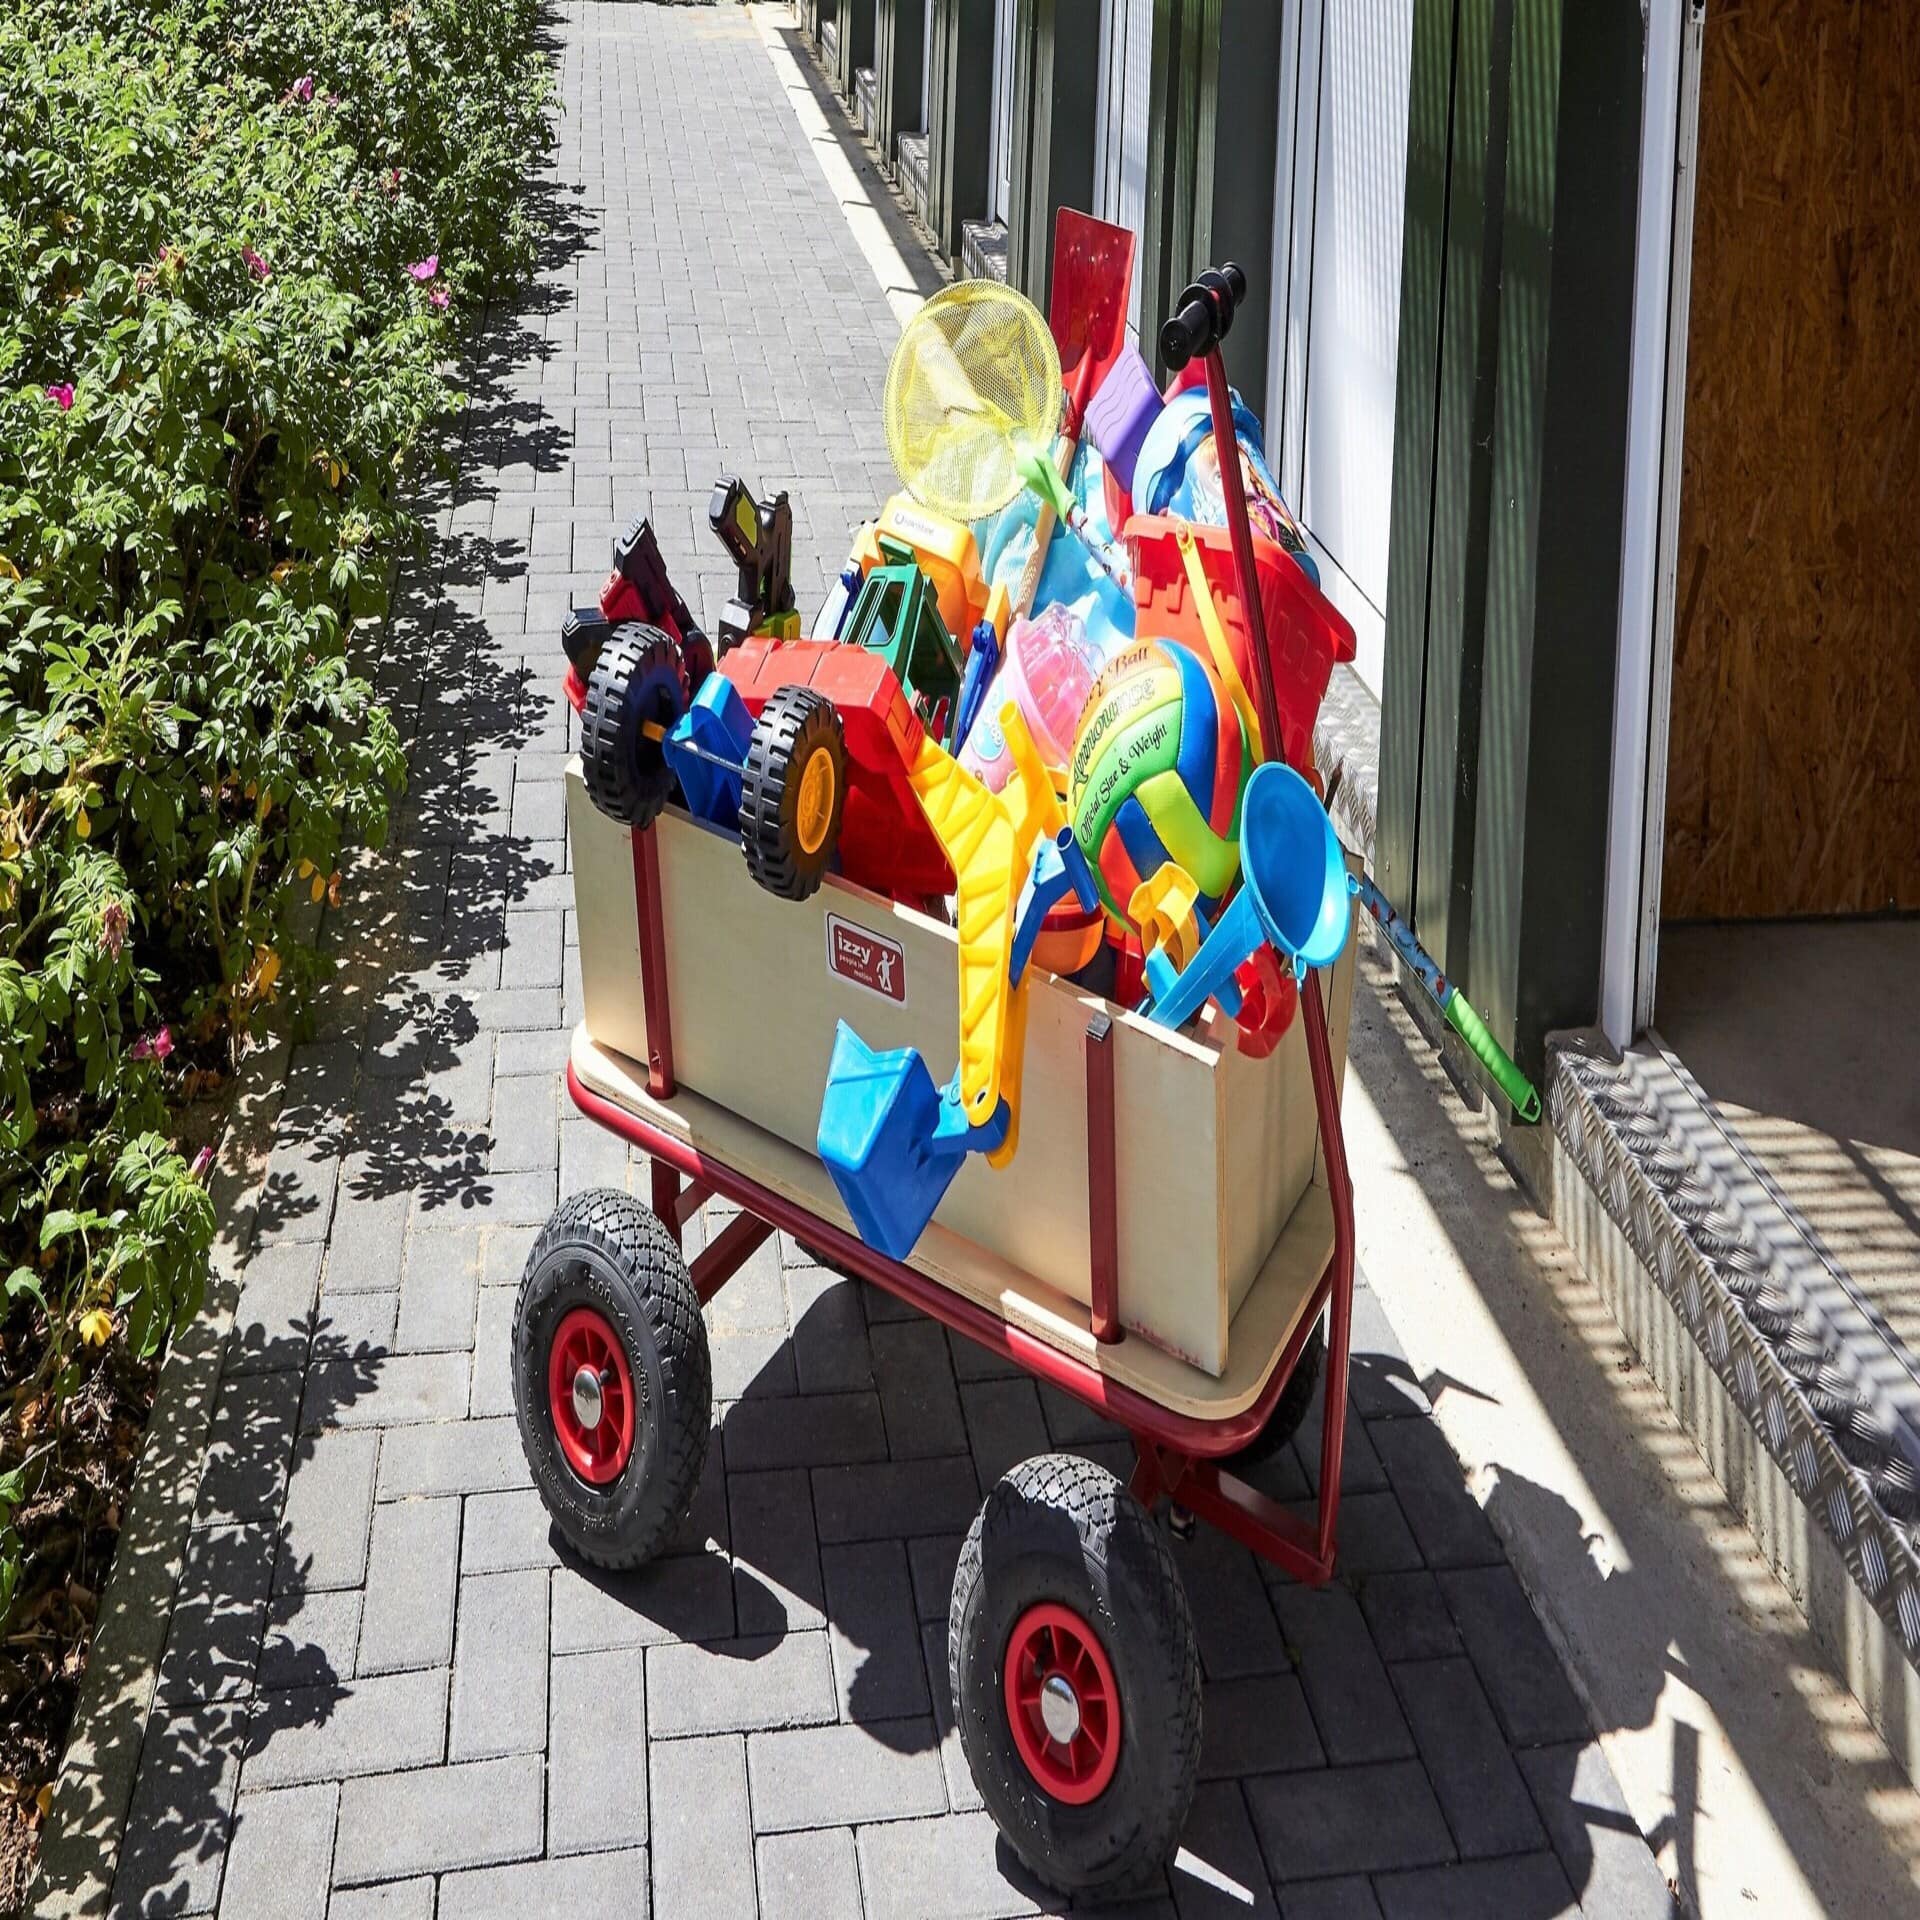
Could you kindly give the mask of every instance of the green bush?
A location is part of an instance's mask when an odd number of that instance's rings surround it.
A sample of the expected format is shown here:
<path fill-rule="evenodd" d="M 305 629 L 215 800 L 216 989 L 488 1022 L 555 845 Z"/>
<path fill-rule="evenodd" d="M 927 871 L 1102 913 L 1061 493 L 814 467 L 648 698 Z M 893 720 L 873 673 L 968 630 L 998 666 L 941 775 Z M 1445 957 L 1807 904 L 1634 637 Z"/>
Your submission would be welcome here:
<path fill-rule="evenodd" d="M 382 615 L 395 554 L 417 531 L 405 491 L 425 430 L 456 401 L 443 369 L 458 319 L 531 264 L 536 237 L 523 186 L 544 142 L 545 64 L 535 44 L 536 0 L 275 0 L 17 0 L 0 13 L 0 1274 L 6 1275 L 0 1375 L 12 1397 L 0 1443 L 0 1528 L 59 1454 L 58 1411 L 116 1330 L 144 1357 L 196 1312 L 215 1222 L 206 1191 L 180 1151 L 182 1095 L 222 1069 L 266 1003 L 310 983 L 320 962 L 292 933 L 291 909 L 337 890 L 344 855 L 380 841 L 405 769 L 395 725 L 354 668 L 353 629 Z M 18 1572 L 0 1539 L 0 1616 Z"/>

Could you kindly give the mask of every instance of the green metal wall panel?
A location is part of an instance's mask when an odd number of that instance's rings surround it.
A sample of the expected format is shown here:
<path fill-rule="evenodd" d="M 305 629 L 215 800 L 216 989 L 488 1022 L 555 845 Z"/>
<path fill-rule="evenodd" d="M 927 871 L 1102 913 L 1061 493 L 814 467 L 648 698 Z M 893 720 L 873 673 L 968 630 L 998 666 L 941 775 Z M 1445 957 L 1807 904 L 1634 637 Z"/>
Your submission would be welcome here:
<path fill-rule="evenodd" d="M 1637 0 L 1419 0 L 1416 8 L 1381 773 L 1380 876 L 1430 950 L 1472 996 L 1496 1036 L 1537 1076 L 1546 1031 L 1593 1020 L 1597 1009 L 1625 453 L 1643 27 Z"/>
<path fill-rule="evenodd" d="M 1545 1032 L 1597 1017 L 1624 490 L 1644 27 L 1636 0 L 1515 0 L 1510 151 L 1502 248 L 1501 331 L 1479 745 L 1481 795 L 1472 858 L 1477 897 L 1466 967 L 1476 1005 L 1530 1073 L 1541 1073 Z"/>
<path fill-rule="evenodd" d="M 1153 340 L 1183 287 L 1202 269 L 1232 257 L 1248 269 L 1251 292 L 1224 347 L 1229 377 L 1258 412 L 1265 407 L 1274 195 L 1278 129 L 1278 65 L 1281 13 L 1271 0 L 1155 0 L 1152 62 L 1154 79 L 1147 162 L 1146 212 L 1140 250 L 1142 340 Z"/>
<path fill-rule="evenodd" d="M 840 94 L 849 101 L 853 100 L 855 88 L 854 76 L 860 70 L 872 66 L 874 58 L 876 0 L 840 0 L 835 68 L 835 81 Z"/>
<path fill-rule="evenodd" d="M 1013 116 L 1012 202 L 1008 219 L 1008 279 L 1046 312 L 1050 297 L 1054 217 L 1062 205 L 1087 211 L 1091 206 L 1099 71 L 1087 51 L 1097 43 L 1101 12 L 1100 0 L 1017 0 Z"/>
<path fill-rule="evenodd" d="M 995 0 L 932 0 L 929 22 L 929 224 L 943 253 L 957 261 L 961 248 L 963 223 L 985 219 L 988 210 Z"/>
<path fill-rule="evenodd" d="M 874 66 L 876 75 L 875 142 L 889 167 L 894 164 L 895 140 L 900 133 L 919 131 L 921 120 L 921 88 L 926 56 L 926 0 L 875 0 Z"/>
<path fill-rule="evenodd" d="M 1414 9 L 1397 365 L 1396 414 L 1375 863 L 1376 877 L 1391 898 L 1410 907 L 1413 899 L 1433 513 L 1441 318 L 1446 285 L 1448 192 L 1453 134 L 1455 54 L 1459 0 L 1419 0 Z"/>

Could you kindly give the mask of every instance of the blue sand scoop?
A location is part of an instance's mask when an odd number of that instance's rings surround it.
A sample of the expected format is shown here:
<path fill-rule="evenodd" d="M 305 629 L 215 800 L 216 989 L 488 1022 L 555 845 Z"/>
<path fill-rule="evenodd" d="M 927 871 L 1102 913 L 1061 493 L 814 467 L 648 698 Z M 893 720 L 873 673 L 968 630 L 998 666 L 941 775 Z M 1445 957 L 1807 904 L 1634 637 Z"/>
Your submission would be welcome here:
<path fill-rule="evenodd" d="M 1259 946 L 1270 943 L 1300 970 L 1331 965 L 1345 946 L 1351 920 L 1350 890 L 1343 854 L 1326 810 L 1305 780 L 1284 762 L 1267 762 L 1255 769 L 1242 798 L 1240 848 L 1243 884 L 1191 962 L 1146 1012 L 1154 1023 L 1174 1029 L 1193 1016 L 1208 999 L 1232 993 L 1234 972 Z"/>
<path fill-rule="evenodd" d="M 1007 1139 L 1013 1112 L 1004 1097 L 984 1125 L 971 1125 L 961 1102 L 958 1070 L 944 1090 L 936 1087 L 925 1061 L 915 1047 L 876 1052 L 842 1020 L 837 1027 L 815 1143 L 863 1242 L 901 1260 L 912 1251 L 968 1152 L 994 1153 Z M 1015 910 L 1010 982 L 1017 987 L 1047 911 L 1071 889 L 1090 911 L 1098 899 L 1096 884 L 1069 828 L 1035 845 L 1030 872 Z"/>
<path fill-rule="evenodd" d="M 741 769 L 751 740 L 753 724 L 736 686 L 724 673 L 709 672 L 686 712 L 670 727 L 662 746 L 689 810 L 695 817 L 724 828 L 736 827 L 742 790 Z"/>

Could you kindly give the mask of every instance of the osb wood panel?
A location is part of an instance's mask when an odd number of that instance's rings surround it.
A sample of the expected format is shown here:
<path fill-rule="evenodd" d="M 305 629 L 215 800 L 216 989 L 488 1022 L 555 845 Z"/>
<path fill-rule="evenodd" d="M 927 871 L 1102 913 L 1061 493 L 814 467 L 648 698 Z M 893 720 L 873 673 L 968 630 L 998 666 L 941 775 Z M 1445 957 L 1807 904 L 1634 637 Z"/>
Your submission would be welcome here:
<path fill-rule="evenodd" d="M 1710 8 L 1705 35 L 1680 534 L 1663 915 L 1736 917 L 1920 907 L 1920 271 L 1920 164 L 1913 112 L 1920 72 L 1920 11 L 1896 0 L 1755 0 Z"/>

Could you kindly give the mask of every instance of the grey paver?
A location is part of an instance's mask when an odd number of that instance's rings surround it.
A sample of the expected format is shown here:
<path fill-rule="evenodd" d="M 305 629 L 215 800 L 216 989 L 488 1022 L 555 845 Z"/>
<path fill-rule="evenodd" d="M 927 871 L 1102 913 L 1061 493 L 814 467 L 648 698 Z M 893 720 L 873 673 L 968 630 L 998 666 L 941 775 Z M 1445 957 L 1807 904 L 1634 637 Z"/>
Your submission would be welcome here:
<path fill-rule="evenodd" d="M 628 1575 L 564 1565 L 552 1573 L 551 1631 L 555 1653 L 664 1644 L 675 1641 L 720 1641 L 734 1636 L 733 1571 L 724 1555 L 715 1552 L 664 1557 Z"/>
<path fill-rule="evenodd" d="M 853 1825 L 941 1813 L 948 1807 L 944 1778 L 936 1753 L 936 1731 L 930 1718 L 917 1719 L 867 1726 L 843 1725 L 757 1733 L 747 1742 L 756 1829 L 767 1832 L 820 1825 Z"/>
<path fill-rule="evenodd" d="M 784 1327 L 712 1333 L 709 1339 L 713 1398 L 716 1403 L 736 1401 L 749 1395 L 776 1397 L 782 1406 L 792 1407 L 796 1381 L 791 1343 Z M 737 1427 L 744 1444 L 746 1424 L 730 1415 L 729 1426 Z"/>
<path fill-rule="evenodd" d="M 1026 1379 L 976 1381 L 963 1386 L 960 1391 L 966 1430 L 981 1487 L 986 1489 L 1021 1461 L 1049 1450 L 1051 1443 L 1033 1381 Z"/>
<path fill-rule="evenodd" d="M 196 1526 L 270 1519 L 276 1515 L 285 1496 L 302 1388 L 297 1372 L 276 1372 L 250 1376 L 230 1376 L 221 1383 L 209 1432 L 208 1449 L 195 1509 Z"/>
<path fill-rule="evenodd" d="M 419 1877 L 379 1885 L 333 1891 L 327 1911 L 327 1920 L 434 1920 L 436 1886 L 431 1878 Z"/>
<path fill-rule="evenodd" d="M 547 1712 L 548 1574 L 536 1568 L 466 1578 L 460 1581 L 448 1749 L 451 1760 L 470 1760 L 541 1749 L 545 1744 Z"/>
<path fill-rule="evenodd" d="M 1655 1858 L 1634 1823 L 1620 1789 L 1598 1743 L 1590 1740 L 1522 1751 L 1517 1758 L 1569 1882 L 1579 1894 L 1585 1911 L 1615 1920 L 1672 1920 L 1679 1908 Z"/>
<path fill-rule="evenodd" d="M 1171 1876 L 1174 1902 L 1182 1920 L 1281 1920 L 1240 1788 L 1230 1781 L 1207 1782 L 1197 1788 L 1181 1838 L 1181 1854 Z"/>
<path fill-rule="evenodd" d="M 468 1413 L 476 1419 L 513 1413 L 511 1335 L 516 1296 L 514 1289 L 488 1286 L 480 1290 L 473 1339 L 473 1356 Z"/>
<path fill-rule="evenodd" d="M 112 1919 L 147 1913 L 196 1914 L 212 1912 L 217 1901 L 240 1766 L 248 1709 L 244 1702 L 155 1713 L 141 1751 L 113 1893 Z"/>
<path fill-rule="evenodd" d="M 964 1455 L 951 1458 L 822 1468 L 812 1473 L 816 1524 L 821 1542 L 830 1543 L 966 1531 L 980 1502 L 971 1461 Z"/>
<path fill-rule="evenodd" d="M 1370 1576 L 1360 1585 L 1360 1605 L 1381 1655 L 1388 1661 L 1442 1658 L 1461 1649 L 1459 1633 L 1434 1574 L 1422 1570 Z"/>
<path fill-rule="evenodd" d="M 1218 1680 L 1286 1670 L 1289 1659 L 1258 1564 L 1247 1550 L 1214 1529 L 1202 1529 L 1179 1550 L 1180 1569 L 1200 1648 L 1203 1669 L 1209 1679 Z"/>
<path fill-rule="evenodd" d="M 400 1429 L 386 1436 L 381 1452 L 378 1489 L 381 1500 L 442 1493 L 475 1493 L 532 1486 L 513 1418 L 437 1422 Z"/>
<path fill-rule="evenodd" d="M 984 1805 L 961 1746 L 953 1702 L 947 1629 L 944 1621 L 923 1623 L 921 1630 L 923 1660 L 933 1706 L 941 1763 L 946 1780 L 948 1804 L 955 1811 L 975 1810 Z"/>
<path fill-rule="evenodd" d="M 1285 1889 L 1285 1920 L 1380 1920 L 1380 1908 L 1369 1880 L 1362 1876 L 1354 1875 L 1307 1882 L 1290 1882 Z"/>
<path fill-rule="evenodd" d="M 869 1333 L 873 1377 L 884 1409 L 889 1450 L 895 1459 L 958 1453 L 967 1445 L 966 1427 L 944 1330 L 931 1321 L 916 1318 L 876 1323 Z"/>
<path fill-rule="evenodd" d="M 836 1705 L 826 1633 L 812 1632 L 698 1645 L 670 1644 L 652 1647 L 647 1654 L 650 1729 L 657 1738 L 829 1722 L 835 1717 Z"/>
<path fill-rule="evenodd" d="M 551 1522 L 536 1490 L 529 1488 L 497 1493 L 474 1494 L 466 1498 L 461 1537 L 461 1572 L 470 1574 L 506 1571 L 524 1567 L 554 1567 L 559 1561 Z"/>
<path fill-rule="evenodd" d="M 1494 1709 L 1513 1744 L 1522 1747 L 1589 1738 L 1593 1729 L 1513 1570 L 1503 1565 L 1441 1574 L 1440 1584 Z"/>
<path fill-rule="evenodd" d="M 1223 1778 L 1315 1767 L 1325 1764 L 1325 1756 L 1299 1680 L 1290 1674 L 1254 1676 L 1208 1683 L 1203 1689 L 1201 1778 Z"/>
<path fill-rule="evenodd" d="M 495 1078 L 490 1167 L 494 1174 L 558 1166 L 559 1088 L 553 1075 Z"/>
<path fill-rule="evenodd" d="M 1378 1450 L 1402 1511 L 1428 1565 L 1438 1568 L 1494 1565 L 1504 1560 L 1498 1539 L 1480 1506 L 1467 1489 L 1458 1464 L 1435 1421 L 1396 1419 L 1380 1421 L 1374 1431 Z"/>
<path fill-rule="evenodd" d="M 371 1431 L 333 1430 L 303 1440 L 301 1455 L 294 1460 L 282 1521 L 282 1537 L 274 1584 L 277 1589 L 359 1586 L 364 1579 L 379 1436 Z"/>
<path fill-rule="evenodd" d="M 270 1604 L 258 1672 L 259 1686 L 280 1691 L 314 1687 L 333 1688 L 346 1681 L 355 1669 L 362 1590 L 336 1589 L 305 1592 L 297 1589 L 275 1595 Z"/>
<path fill-rule="evenodd" d="M 826 1920 L 826 1916 L 856 1914 L 860 1907 L 859 1876 L 852 1831 L 830 1828 L 762 1836 L 756 1846 L 756 1862 L 760 1920 Z"/>
<path fill-rule="evenodd" d="M 1412 1760 L 1257 1777 L 1245 1783 L 1245 1792 L 1270 1873 L 1280 1882 L 1443 1863 L 1455 1857 L 1452 1839 L 1422 1766 Z"/>
<path fill-rule="evenodd" d="M 323 1427 L 393 1426 L 459 1418 L 466 1413 L 471 1362 L 465 1352 L 393 1353 L 372 1363 L 374 1391 L 341 1392 L 342 1387 L 366 1371 L 357 1360 L 339 1360 L 317 1365 L 309 1372 L 301 1424 L 308 1432 Z"/>
<path fill-rule="evenodd" d="M 357 1362 L 357 1369 L 351 1374 L 336 1369 L 335 1382 L 352 1381 L 357 1388 L 371 1384 L 374 1362 L 395 1350 L 400 1295 L 397 1288 L 387 1290 L 324 1295 L 317 1311 L 313 1356 L 323 1362 Z"/>
<path fill-rule="evenodd" d="M 810 1480 L 804 1469 L 733 1474 L 726 1477 L 732 1547 L 735 1558 L 735 1602 L 739 1631 L 750 1635 L 825 1625 L 825 1596 L 814 1524 Z"/>
<path fill-rule="evenodd" d="M 339 1788 L 328 1782 L 258 1793 L 243 1793 L 238 1797 L 221 1898 L 222 1920 L 324 1920 L 328 1906 L 328 1891 Z"/>
<path fill-rule="evenodd" d="M 1275 1598 L 1288 1645 L 1293 1650 L 1315 1723 L 1329 1758 L 1336 1764 L 1394 1759 L 1416 1750 L 1392 1685 L 1350 1592 L 1336 1583 L 1320 1590 L 1282 1589 Z"/>
<path fill-rule="evenodd" d="M 792 1355 L 800 1389 L 808 1394 L 866 1390 L 874 1385 L 868 1331 L 857 1283 L 829 1271 L 805 1264 L 786 1268 Z"/>
<path fill-rule="evenodd" d="M 887 1449 L 877 1396 L 868 1393 L 812 1396 L 788 1399 L 746 1399 L 729 1408 L 724 1424 L 725 1457 L 729 1472 L 792 1466 L 819 1466 L 885 1460 Z"/>
<path fill-rule="evenodd" d="M 1395 1682 L 1430 1780 L 1464 1859 L 1540 1849 L 1546 1841 L 1527 1788 L 1468 1659 L 1408 1663 L 1395 1670 Z"/>
<path fill-rule="evenodd" d="M 243 1781 L 248 1791 L 438 1763 L 444 1751 L 448 1676 L 445 1670 L 420 1671 L 361 1679 L 344 1685 L 260 1692 L 249 1731 Z"/>
<path fill-rule="evenodd" d="M 643 1845 L 649 1833 L 648 1762 L 644 1654 L 636 1648 L 558 1657 L 552 1662 L 549 1693 L 547 1851 L 554 1855 Z"/>
<path fill-rule="evenodd" d="M 263 1372 L 305 1365 L 321 1261 L 319 1242 L 289 1242 L 257 1249 L 244 1270 L 225 1362 L 228 1373 Z"/>
<path fill-rule="evenodd" d="M 1549 1851 L 1427 1870 L 1375 1876 L 1374 1889 L 1386 1920 L 1482 1920 L 1489 1915 L 1527 1915 L 1529 1920 L 1570 1920 L 1582 1911 L 1556 1858 Z"/>
<path fill-rule="evenodd" d="M 335 1884 L 350 1885 L 529 1858 L 541 1852 L 543 1823 L 542 1760 L 537 1753 L 351 1779 L 342 1785 L 334 1863 Z"/>
<path fill-rule="evenodd" d="M 275 1535 L 271 1525 L 261 1520 L 250 1525 L 197 1529 L 190 1533 L 158 1680 L 158 1701 L 170 1706 L 242 1696 L 251 1691 L 262 1638 L 274 1558 Z"/>
<path fill-rule="evenodd" d="M 745 1740 L 735 1735 L 657 1742 L 651 1756 L 654 1827 L 652 1846 L 653 1907 L 661 1915 L 722 1917 L 751 1914 L 755 1906 L 754 1827 L 748 1806 Z"/>
<path fill-rule="evenodd" d="M 450 1874 L 440 1885 L 439 1920 L 575 1920 L 583 1914 L 620 1915 L 622 1920 L 645 1920 L 649 1912 L 647 1856 L 644 1851 L 625 1851 L 542 1861 Z"/>
<path fill-rule="evenodd" d="M 928 1713 L 930 1704 L 904 1544 L 897 1541 L 878 1541 L 825 1548 L 822 1554 L 830 1638 L 841 1717 L 852 1721 L 893 1720 Z"/>
<path fill-rule="evenodd" d="M 423 1228 L 410 1235 L 401 1285 L 396 1344 L 400 1352 L 422 1352 L 440 1349 L 470 1351 L 474 1343 L 480 1255 L 479 1236 L 476 1230 Z"/>
<path fill-rule="evenodd" d="M 365 1675 L 411 1668 L 445 1667 L 452 1659 L 455 1589 L 459 1558 L 460 1502 L 450 1497 L 381 1504 L 374 1512 L 366 1592 L 359 1633 L 357 1672 Z"/>
<path fill-rule="evenodd" d="M 1059 1909 L 1064 1905 L 1001 1863 L 1006 1856 L 989 1815 L 981 1812 L 868 1826 L 856 1834 L 865 1912 L 869 1920 L 995 1920 Z"/>

